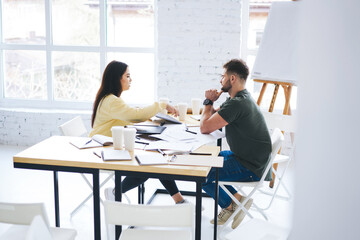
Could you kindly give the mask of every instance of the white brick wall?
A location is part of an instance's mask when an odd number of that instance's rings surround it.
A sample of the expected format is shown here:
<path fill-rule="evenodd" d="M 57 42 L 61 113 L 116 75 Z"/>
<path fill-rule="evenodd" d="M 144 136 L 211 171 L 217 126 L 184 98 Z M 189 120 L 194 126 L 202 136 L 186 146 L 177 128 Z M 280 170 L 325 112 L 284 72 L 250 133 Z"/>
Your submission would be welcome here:
<path fill-rule="evenodd" d="M 88 111 L 58 111 L 50 110 L 28 109 L 8 109 L 0 108 L 0 144 L 8 145 L 27 146 L 32 145 L 54 135 L 61 135 L 59 131 L 58 126 L 76 116 L 80 115 L 89 131 L 90 129 L 90 125 L 91 113 Z"/>
<path fill-rule="evenodd" d="M 219 88 L 220 75 L 222 71 L 222 65 L 229 60 L 239 56 L 240 48 L 240 18 L 241 0 L 236 0 L 157 0 L 158 39 L 157 43 L 158 51 L 158 61 L 157 70 L 158 86 L 157 93 L 159 97 L 168 97 L 174 104 L 184 100 L 189 104 L 192 97 L 203 97 L 205 90 L 211 88 Z M 30 109 L 0 109 L 0 144 L 19 145 L 32 145 L 52 135 L 61 135 L 57 127 L 63 123 L 78 115 L 82 117 L 87 127 L 90 128 L 91 111 L 62 111 Z M 225 95 L 219 101 L 224 101 Z"/>
<path fill-rule="evenodd" d="M 203 98 L 205 90 L 211 88 L 219 88 L 219 84 L 220 78 L 218 74 L 222 73 L 222 65 L 230 59 L 239 57 L 240 49 L 240 25 L 241 21 L 240 16 L 241 4 L 241 0 L 228 0 L 224 1 L 216 0 L 158 0 L 158 67 L 157 71 L 158 83 L 158 97 L 167 97 L 175 104 L 181 101 L 186 101 L 189 105 L 192 97 L 198 97 Z M 226 96 L 222 96 L 220 102 L 224 100 Z"/>

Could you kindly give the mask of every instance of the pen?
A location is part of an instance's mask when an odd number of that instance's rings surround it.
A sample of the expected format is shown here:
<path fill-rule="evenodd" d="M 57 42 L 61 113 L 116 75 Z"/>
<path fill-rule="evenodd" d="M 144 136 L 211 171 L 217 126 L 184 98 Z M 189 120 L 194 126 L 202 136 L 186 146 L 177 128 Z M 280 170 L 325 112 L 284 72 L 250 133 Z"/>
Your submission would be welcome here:
<path fill-rule="evenodd" d="M 209 153 L 202 153 L 192 152 L 188 154 L 191 155 L 204 155 L 209 156 L 213 154 Z"/>
<path fill-rule="evenodd" d="M 93 154 L 100 158 L 102 157 L 98 154 L 99 153 L 94 152 L 93 153 Z"/>
<path fill-rule="evenodd" d="M 157 149 L 158 152 L 164 156 L 166 155 L 161 149 Z"/>
<path fill-rule="evenodd" d="M 184 131 L 194 134 L 198 134 L 195 132 L 191 131 L 187 129 Z"/>
<path fill-rule="evenodd" d="M 187 125 L 185 122 L 185 131 L 193 134 L 197 134 L 197 133 L 189 130 Z"/>
<path fill-rule="evenodd" d="M 149 145 L 149 143 L 140 141 L 135 141 L 135 143 L 141 143 L 139 144 Z"/>
<path fill-rule="evenodd" d="M 91 138 L 90 140 L 85 143 L 84 145 L 85 145 L 89 144 L 92 140 Z"/>

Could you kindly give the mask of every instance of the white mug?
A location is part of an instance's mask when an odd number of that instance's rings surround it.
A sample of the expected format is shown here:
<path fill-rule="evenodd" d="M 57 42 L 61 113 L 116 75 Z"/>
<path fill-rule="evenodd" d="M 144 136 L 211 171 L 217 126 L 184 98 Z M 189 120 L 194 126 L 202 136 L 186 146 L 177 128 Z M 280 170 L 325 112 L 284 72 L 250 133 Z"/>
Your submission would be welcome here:
<path fill-rule="evenodd" d="M 169 99 L 167 98 L 159 98 L 159 103 L 164 103 L 168 104 L 169 103 Z M 167 109 L 162 109 L 162 111 L 160 111 L 164 114 L 167 114 L 167 112 L 168 114 Z"/>
<path fill-rule="evenodd" d="M 123 148 L 123 133 L 124 127 L 120 126 L 114 126 L 111 128 L 113 141 L 113 146 L 115 150 L 122 150 Z"/>
<path fill-rule="evenodd" d="M 199 115 L 200 113 L 201 103 L 201 99 L 199 98 L 193 98 L 191 99 L 192 107 L 192 114 L 195 115 Z"/>
<path fill-rule="evenodd" d="M 187 103 L 178 103 L 179 116 L 179 120 L 181 121 L 185 121 L 187 112 L 187 105 L 188 107 Z"/>
<path fill-rule="evenodd" d="M 136 129 L 134 128 L 124 128 L 123 135 L 124 133 L 124 141 L 125 149 L 129 151 L 134 151 L 135 139 L 136 133 Z"/>

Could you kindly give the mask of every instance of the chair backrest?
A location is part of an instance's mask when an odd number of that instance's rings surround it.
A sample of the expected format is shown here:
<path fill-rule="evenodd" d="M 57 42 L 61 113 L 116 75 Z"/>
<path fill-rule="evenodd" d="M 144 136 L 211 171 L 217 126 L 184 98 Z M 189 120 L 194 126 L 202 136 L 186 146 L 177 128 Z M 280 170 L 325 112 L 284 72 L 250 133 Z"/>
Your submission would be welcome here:
<path fill-rule="evenodd" d="M 8 203 L 0 202 L 0 222 L 13 224 L 30 225 L 32 222 L 35 216 L 39 215 L 42 216 L 45 223 L 48 228 L 49 226 L 49 222 L 44 205 L 43 203 Z"/>
<path fill-rule="evenodd" d="M 73 136 L 78 137 L 82 136 L 87 135 L 87 130 L 80 116 L 78 116 L 70 120 L 59 126 L 59 129 L 63 136 Z"/>
<path fill-rule="evenodd" d="M 53 238 L 46 224 L 43 219 L 40 215 L 36 215 L 38 216 L 35 216 L 26 234 L 25 240 L 52 240 Z"/>
<path fill-rule="evenodd" d="M 278 114 L 267 112 L 262 112 L 262 113 L 264 117 L 268 128 L 271 129 L 278 128 L 283 131 L 286 132 L 296 132 L 296 116 L 292 115 L 286 115 Z"/>
<path fill-rule="evenodd" d="M 159 227 L 170 227 L 193 228 L 194 224 L 194 206 L 191 204 L 163 205 L 135 205 L 112 201 L 104 201 L 105 217 L 107 224 L 124 225 L 138 226 Z"/>
<path fill-rule="evenodd" d="M 272 133 L 271 135 L 272 149 L 270 161 L 269 161 L 265 170 L 262 177 L 261 176 L 260 182 L 263 182 L 269 170 L 270 169 L 275 158 L 284 141 L 284 136 L 279 128 L 275 128 Z"/>

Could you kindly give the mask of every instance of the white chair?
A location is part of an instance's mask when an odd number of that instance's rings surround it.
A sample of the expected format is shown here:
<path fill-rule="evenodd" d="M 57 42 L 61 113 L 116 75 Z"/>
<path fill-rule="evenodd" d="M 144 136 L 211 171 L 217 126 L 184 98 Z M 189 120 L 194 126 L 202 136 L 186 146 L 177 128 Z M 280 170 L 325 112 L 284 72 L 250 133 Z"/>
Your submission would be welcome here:
<path fill-rule="evenodd" d="M 270 208 L 272 204 L 275 197 L 288 201 L 292 199 L 292 195 L 288 188 L 285 184 L 283 180 L 285 174 L 288 167 L 294 156 L 295 146 L 294 134 L 296 131 L 296 117 L 292 115 L 285 115 L 266 112 L 262 112 L 264 117 L 268 128 L 271 130 L 275 128 L 279 128 L 283 133 L 291 133 L 291 142 L 290 151 L 285 155 L 278 153 L 274 159 L 273 164 L 285 164 L 285 165 L 280 173 L 278 168 L 276 171 L 272 166 L 272 170 L 275 177 L 275 185 L 272 190 L 268 189 L 265 190 L 263 189 L 258 190 L 263 193 L 271 196 L 271 198 L 268 205 L 261 209 L 266 210 Z M 281 185 L 284 190 L 288 196 L 280 195 L 277 193 Z"/>
<path fill-rule="evenodd" d="M 54 227 L 50 227 L 47 215 L 43 203 L 6 203 L 0 202 L 0 222 L 10 224 L 14 224 L 9 227 L 6 232 L 0 236 L 0 239 L 6 240 L 25 239 L 33 239 L 35 240 L 43 238 L 48 239 L 50 232 L 50 239 L 72 240 L 76 238 L 77 232 L 73 229 L 62 228 Z M 40 216 L 41 220 L 38 219 Z"/>
<path fill-rule="evenodd" d="M 193 239 L 194 227 L 194 206 L 191 204 L 163 205 L 134 205 L 111 201 L 104 201 L 105 215 L 106 224 L 122 225 L 135 226 L 135 228 L 130 228 L 124 229 L 124 227 L 119 239 L 124 240 L 140 240 L 144 239 L 149 240 L 184 240 Z"/>
<path fill-rule="evenodd" d="M 219 185 L 232 199 L 238 206 L 238 207 L 228 220 L 219 228 L 219 235 L 224 228 L 233 220 L 234 216 L 242 210 L 250 217 L 253 218 L 253 217 L 245 207 L 244 207 L 247 202 L 254 194 L 257 191 L 263 186 L 265 178 L 273 163 L 273 161 L 281 146 L 284 141 L 284 137 L 279 128 L 275 128 L 271 136 L 272 146 L 272 150 L 271 157 L 260 180 L 251 182 L 239 182 L 219 181 Z M 238 191 L 240 192 L 245 199 L 242 203 L 236 199 L 234 195 L 230 193 L 230 191 L 224 186 L 229 185 L 234 187 Z M 263 210 L 254 203 L 253 202 L 253 206 L 260 212 L 263 217 L 267 220 L 267 217 Z M 244 187 L 248 187 L 253 188 L 248 195 L 241 189 Z"/>
<path fill-rule="evenodd" d="M 75 137 L 87 136 L 88 134 L 87 130 L 80 116 L 78 116 L 66 122 L 59 126 L 59 129 L 62 134 L 62 135 L 67 136 L 77 136 Z M 104 186 L 109 180 L 113 179 L 114 175 L 114 171 L 101 170 L 100 173 L 103 173 L 108 175 L 100 184 L 100 188 Z M 92 197 L 92 193 L 90 193 L 71 213 L 71 217 Z M 80 173 L 82 177 L 87 184 L 90 188 L 92 191 L 93 187 L 92 184 L 87 178 L 85 174 L 81 173 Z M 130 202 L 129 198 L 128 198 L 125 193 L 123 196 L 127 199 L 128 202 Z M 103 202 L 103 201 L 100 197 L 100 201 Z"/>
<path fill-rule="evenodd" d="M 45 223 L 43 219 L 40 215 L 36 215 L 38 216 L 35 216 L 28 230 L 26 235 L 25 240 L 49 240 L 53 239 L 51 234 Z"/>

